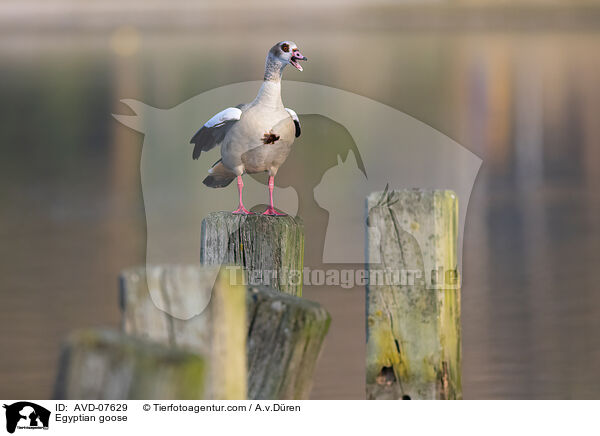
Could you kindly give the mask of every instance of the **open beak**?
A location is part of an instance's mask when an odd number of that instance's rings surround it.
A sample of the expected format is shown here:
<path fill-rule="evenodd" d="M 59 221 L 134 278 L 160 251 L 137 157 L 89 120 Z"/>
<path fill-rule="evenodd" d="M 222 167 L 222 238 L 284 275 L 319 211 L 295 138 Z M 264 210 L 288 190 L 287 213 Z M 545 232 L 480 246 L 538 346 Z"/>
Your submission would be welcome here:
<path fill-rule="evenodd" d="M 303 71 L 303 69 L 301 65 L 300 65 L 298 61 L 303 60 L 301 61 L 305 61 L 308 59 L 303 55 L 302 55 L 300 51 L 296 49 L 297 50 L 293 50 L 291 59 L 290 60 L 290 64 L 292 65 L 300 71 Z"/>

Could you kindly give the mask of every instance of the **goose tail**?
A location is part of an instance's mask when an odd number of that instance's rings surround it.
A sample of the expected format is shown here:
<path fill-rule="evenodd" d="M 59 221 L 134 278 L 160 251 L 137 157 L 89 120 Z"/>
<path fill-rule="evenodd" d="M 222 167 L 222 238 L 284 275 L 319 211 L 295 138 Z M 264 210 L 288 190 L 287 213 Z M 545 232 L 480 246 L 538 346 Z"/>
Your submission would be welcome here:
<path fill-rule="evenodd" d="M 204 185 L 214 188 L 219 188 L 228 186 L 236 177 L 234 173 L 230 171 L 223 165 L 221 160 L 218 160 L 209 171 L 209 175 L 203 180 Z"/>

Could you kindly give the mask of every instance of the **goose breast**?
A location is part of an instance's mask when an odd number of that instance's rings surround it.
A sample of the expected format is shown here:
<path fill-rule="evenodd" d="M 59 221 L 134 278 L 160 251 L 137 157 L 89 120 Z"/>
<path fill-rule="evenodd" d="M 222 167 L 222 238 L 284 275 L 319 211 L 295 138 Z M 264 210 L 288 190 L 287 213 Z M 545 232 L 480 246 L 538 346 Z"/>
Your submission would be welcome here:
<path fill-rule="evenodd" d="M 289 113 L 284 109 L 274 111 L 261 110 L 261 108 L 250 108 L 242 114 L 241 118 L 228 134 L 222 146 L 222 156 L 224 165 L 232 169 L 243 167 L 243 172 L 254 173 L 267 171 L 273 176 L 288 156 L 295 138 L 296 127 Z"/>

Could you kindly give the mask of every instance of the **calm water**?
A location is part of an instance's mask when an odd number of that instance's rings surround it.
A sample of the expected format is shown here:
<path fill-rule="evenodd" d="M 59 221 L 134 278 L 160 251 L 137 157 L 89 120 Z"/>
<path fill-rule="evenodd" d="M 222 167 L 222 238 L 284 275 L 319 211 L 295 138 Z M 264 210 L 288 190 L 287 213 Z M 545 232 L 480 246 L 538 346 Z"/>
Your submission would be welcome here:
<path fill-rule="evenodd" d="M 484 159 L 470 202 L 465 231 L 463 283 L 463 377 L 465 398 L 600 398 L 600 381 L 595 373 L 600 363 L 600 298 L 597 269 L 600 262 L 600 80 L 600 33 L 330 33 L 307 31 L 292 36 L 311 60 L 300 80 L 333 86 L 375 99 L 412 115 L 453 138 Z M 49 36 L 6 36 L 0 44 L 0 142 L 1 146 L 0 271 L 0 396 L 7 398 L 49 398 L 61 339 L 72 329 L 93 325 L 119 325 L 116 278 L 121 268 L 144 262 L 145 222 L 139 182 L 139 159 L 142 137 L 113 121 L 111 113 L 128 111 L 118 100 L 130 97 L 166 109 L 213 87 L 261 78 L 265 49 L 280 37 L 260 33 L 254 36 L 220 35 L 217 48 L 214 35 L 132 35 L 127 32 L 95 37 Z M 364 289 L 306 288 L 304 296 L 324 303 L 334 318 L 314 383 L 313 398 L 364 398 Z M 319 253 L 308 250 L 307 264 L 315 263 Z"/>

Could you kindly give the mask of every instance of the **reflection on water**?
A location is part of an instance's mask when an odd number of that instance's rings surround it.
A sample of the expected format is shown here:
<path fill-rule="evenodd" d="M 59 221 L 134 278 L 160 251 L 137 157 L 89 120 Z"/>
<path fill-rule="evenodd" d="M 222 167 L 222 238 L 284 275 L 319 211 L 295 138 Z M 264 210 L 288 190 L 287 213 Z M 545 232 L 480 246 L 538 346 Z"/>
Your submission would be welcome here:
<path fill-rule="evenodd" d="M 382 33 L 378 34 L 310 33 L 293 35 L 310 60 L 303 74 L 286 72 L 287 78 L 324 84 L 367 96 L 410 114 L 452 137 L 484 160 L 473 192 L 466 221 L 463 267 L 464 398 L 599 398 L 600 384 L 594 372 L 600 363 L 600 298 L 595 281 L 595 268 L 600 262 L 600 124 L 596 121 L 600 110 L 599 53 L 600 34 Z M 0 69 L 2 172 L 0 220 L 0 325 L 1 329 L 0 396 L 16 398 L 49 397 L 61 338 L 74 327 L 119 324 L 115 278 L 122 267 L 144 262 L 145 224 L 139 181 L 140 136 L 115 122 L 110 113 L 126 111 L 118 99 L 135 98 L 161 108 L 169 108 L 203 91 L 225 84 L 261 78 L 265 48 L 273 44 L 272 35 L 258 34 L 240 41 L 238 34 L 221 38 L 217 49 L 213 41 L 201 36 L 143 35 L 123 51 L 114 39 L 97 37 L 75 42 L 65 36 L 0 45 L 3 59 Z M 305 296 L 324 303 L 334 318 L 318 370 L 314 398 L 362 398 L 364 394 L 364 289 L 306 288 Z M 306 261 L 315 265 L 318 253 L 308 252 Z M 323 221 L 321 215 L 304 219 Z"/>

